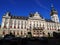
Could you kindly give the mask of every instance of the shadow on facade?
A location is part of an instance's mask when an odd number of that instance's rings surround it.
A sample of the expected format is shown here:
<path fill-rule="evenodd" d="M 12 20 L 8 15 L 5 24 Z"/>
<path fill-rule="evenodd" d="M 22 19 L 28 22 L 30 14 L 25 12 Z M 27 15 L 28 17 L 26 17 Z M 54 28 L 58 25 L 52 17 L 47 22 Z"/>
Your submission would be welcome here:
<path fill-rule="evenodd" d="M 0 45 L 60 45 L 60 33 L 53 32 L 53 36 L 55 37 L 32 37 L 28 38 L 28 37 L 23 38 L 19 37 L 14 37 L 16 36 L 11 33 L 4 36 L 4 38 L 0 39 Z M 28 34 L 31 35 L 30 31 Z"/>

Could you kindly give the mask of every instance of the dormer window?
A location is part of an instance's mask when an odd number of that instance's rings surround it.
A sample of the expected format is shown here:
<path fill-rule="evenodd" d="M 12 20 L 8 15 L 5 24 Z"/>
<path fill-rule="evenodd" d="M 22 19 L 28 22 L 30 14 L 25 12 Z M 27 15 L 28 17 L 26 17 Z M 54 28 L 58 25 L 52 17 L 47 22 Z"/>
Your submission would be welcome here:
<path fill-rule="evenodd" d="M 16 16 L 16 18 L 17 18 L 17 17 Z"/>
<path fill-rule="evenodd" d="M 20 17 L 19 16 L 19 18 L 20 18 Z"/>
<path fill-rule="evenodd" d="M 22 18 L 23 18 L 23 17 L 22 16 Z"/>

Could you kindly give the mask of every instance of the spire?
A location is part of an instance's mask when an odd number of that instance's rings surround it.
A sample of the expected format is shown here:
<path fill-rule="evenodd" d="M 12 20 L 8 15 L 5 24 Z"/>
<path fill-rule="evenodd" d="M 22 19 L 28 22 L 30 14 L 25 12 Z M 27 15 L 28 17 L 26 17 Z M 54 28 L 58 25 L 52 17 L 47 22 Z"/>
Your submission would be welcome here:
<path fill-rule="evenodd" d="M 52 16 L 53 14 L 57 14 L 57 9 L 56 11 L 54 7 L 52 3 L 51 7 L 51 11 L 50 15 Z"/>
<path fill-rule="evenodd" d="M 53 4 L 51 6 L 52 10 L 50 11 L 56 11 Z"/>

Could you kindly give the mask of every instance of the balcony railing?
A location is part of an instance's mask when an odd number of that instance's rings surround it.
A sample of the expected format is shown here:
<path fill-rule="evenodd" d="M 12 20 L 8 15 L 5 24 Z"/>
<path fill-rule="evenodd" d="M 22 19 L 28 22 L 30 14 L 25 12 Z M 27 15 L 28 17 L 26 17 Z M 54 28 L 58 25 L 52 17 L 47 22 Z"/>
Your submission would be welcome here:
<path fill-rule="evenodd" d="M 45 28 L 43 27 L 35 27 L 37 28 L 33 28 L 33 30 L 43 30 Z"/>

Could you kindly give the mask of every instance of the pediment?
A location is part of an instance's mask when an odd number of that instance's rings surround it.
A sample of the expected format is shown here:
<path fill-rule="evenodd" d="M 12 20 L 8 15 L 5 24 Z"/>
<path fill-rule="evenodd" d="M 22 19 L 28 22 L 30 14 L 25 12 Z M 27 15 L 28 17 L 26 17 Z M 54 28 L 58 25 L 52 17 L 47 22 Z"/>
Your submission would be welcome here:
<path fill-rule="evenodd" d="M 39 20 L 43 19 L 37 11 L 32 17 L 29 17 L 29 19 L 37 19 L 35 20 L 41 19 Z"/>

